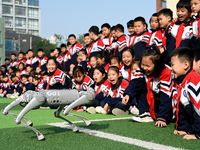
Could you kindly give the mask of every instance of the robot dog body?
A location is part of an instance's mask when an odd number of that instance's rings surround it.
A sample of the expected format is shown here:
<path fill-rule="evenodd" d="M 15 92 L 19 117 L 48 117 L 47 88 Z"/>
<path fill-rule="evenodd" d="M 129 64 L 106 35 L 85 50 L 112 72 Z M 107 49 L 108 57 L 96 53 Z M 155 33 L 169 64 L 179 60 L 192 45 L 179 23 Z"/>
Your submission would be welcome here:
<path fill-rule="evenodd" d="M 43 140 L 45 139 L 42 133 L 40 132 L 36 129 L 32 127 L 33 123 L 28 119 L 23 116 L 30 111 L 30 110 L 38 108 L 41 106 L 59 106 L 55 112 L 54 113 L 55 117 L 62 119 L 66 121 L 71 125 L 74 132 L 78 132 L 78 129 L 73 123 L 61 116 L 60 115 L 61 110 L 64 116 L 73 116 L 78 117 L 84 121 L 86 125 L 86 126 L 90 126 L 91 122 L 85 118 L 74 114 L 70 114 L 69 111 L 75 107 L 80 106 L 78 105 L 91 104 L 94 100 L 95 96 L 94 95 L 94 90 L 90 87 L 87 91 L 83 91 L 79 92 L 76 90 L 47 90 L 42 90 L 38 92 L 32 91 L 28 91 L 26 92 L 11 103 L 6 107 L 2 111 L 3 114 L 6 115 L 16 116 L 15 121 L 15 123 L 23 126 L 28 128 L 32 130 L 37 134 L 38 140 Z M 26 105 L 18 115 L 10 113 L 9 114 L 9 110 L 18 105 L 23 105 L 21 104 Z M 23 119 L 25 123 L 20 122 Z M 68 105 L 64 110 L 63 108 L 67 105 Z"/>

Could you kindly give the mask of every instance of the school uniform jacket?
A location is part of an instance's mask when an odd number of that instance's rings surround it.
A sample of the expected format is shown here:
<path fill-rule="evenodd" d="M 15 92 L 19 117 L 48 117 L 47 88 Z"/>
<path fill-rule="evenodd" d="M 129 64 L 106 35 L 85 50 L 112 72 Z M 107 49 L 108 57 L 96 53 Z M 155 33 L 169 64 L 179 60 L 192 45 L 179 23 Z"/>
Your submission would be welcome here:
<path fill-rule="evenodd" d="M 33 68 L 34 69 L 38 66 L 39 62 L 39 58 L 34 56 L 33 58 L 29 58 L 26 62 L 26 64 L 30 64 Z"/>
<path fill-rule="evenodd" d="M 58 63 L 62 65 L 63 63 L 63 57 L 60 55 L 59 54 L 56 58 L 56 60 Z"/>
<path fill-rule="evenodd" d="M 2 87 L 3 91 L 7 91 L 7 93 L 5 94 L 9 94 L 10 92 L 10 94 L 14 92 L 11 90 L 11 85 L 9 79 L 7 82 L 3 82 L 3 83 Z"/>
<path fill-rule="evenodd" d="M 95 55 L 99 52 L 105 50 L 105 45 L 102 40 L 103 39 L 99 38 L 94 41 L 93 42 L 91 48 L 92 46 L 90 56 L 89 58 L 90 58 Z"/>
<path fill-rule="evenodd" d="M 86 91 L 87 89 L 87 88 L 91 87 L 94 83 L 94 82 L 89 76 L 85 75 L 82 82 L 80 83 L 78 83 L 73 77 L 72 82 L 72 89 L 76 89 L 80 91 Z"/>
<path fill-rule="evenodd" d="M 67 52 L 63 54 L 63 67 L 64 67 L 66 71 L 70 71 L 69 65 L 70 67 L 70 62 L 71 56 L 69 51 L 67 51 Z"/>
<path fill-rule="evenodd" d="M 18 65 L 19 63 L 19 61 L 17 60 L 13 61 L 10 62 L 10 67 L 14 67 Z"/>
<path fill-rule="evenodd" d="M 137 35 L 135 34 L 132 38 L 131 44 L 130 47 L 134 50 L 136 58 L 136 59 L 140 59 L 143 52 L 148 46 L 150 38 L 150 35 L 152 35 L 148 32 L 146 31 L 142 33 L 143 34 Z"/>
<path fill-rule="evenodd" d="M 123 79 L 127 80 L 128 81 L 132 80 L 130 79 L 133 78 L 133 73 L 132 75 L 131 71 L 130 67 L 129 67 L 124 64 L 123 64 L 121 65 L 120 65 L 119 69 L 122 75 Z"/>
<path fill-rule="evenodd" d="M 157 31 L 153 40 L 153 44 L 154 42 L 155 44 L 158 48 L 162 48 L 163 47 L 166 51 L 166 42 L 165 31 L 166 30 L 162 29 Z"/>
<path fill-rule="evenodd" d="M 166 56 L 165 61 L 167 64 L 170 62 L 170 53 L 174 50 L 179 47 L 190 47 L 191 49 L 191 44 L 190 40 L 191 40 L 192 27 L 190 25 L 190 21 L 188 22 L 183 23 L 185 22 L 176 21 L 178 22 L 173 22 L 168 28 L 165 33 L 166 39 L 166 48 L 167 52 Z M 179 27 L 181 27 L 183 24 L 183 28 L 184 26 L 182 33 L 181 30 Z M 181 39 L 180 43 L 177 43 L 179 38 L 181 38 Z M 179 32 L 180 34 L 180 35 L 178 34 Z"/>
<path fill-rule="evenodd" d="M 49 73 L 48 77 L 47 78 L 47 85 L 46 89 L 70 89 L 72 87 L 72 83 L 71 80 L 64 72 L 57 68 L 55 72 L 53 73 Z"/>
<path fill-rule="evenodd" d="M 77 42 L 73 45 L 72 46 L 70 49 L 71 61 L 70 63 L 72 64 L 76 64 L 77 62 L 76 57 L 77 59 L 77 53 L 84 47 L 78 42 Z"/>
<path fill-rule="evenodd" d="M 124 34 L 120 36 L 117 41 L 117 46 L 116 50 L 113 55 L 116 56 L 121 57 L 121 52 L 122 54 L 123 49 L 127 47 L 127 38 L 125 34 Z"/>
<path fill-rule="evenodd" d="M 193 21 L 192 20 L 191 26 L 192 26 L 191 41 L 192 48 L 200 48 L 200 35 L 199 37 L 200 33 L 200 18 L 199 17 L 197 18 Z"/>
<path fill-rule="evenodd" d="M 194 71 L 196 70 L 190 70 L 184 75 L 180 76 L 176 79 L 173 80 L 171 90 L 170 90 L 172 94 L 171 95 L 173 111 L 175 115 L 176 119 L 176 128 L 181 131 L 185 131 L 188 130 L 184 128 L 184 125 L 186 121 L 186 119 L 188 120 L 192 120 L 194 122 L 195 126 L 194 131 L 195 131 L 195 135 L 197 139 L 200 139 L 200 93 L 200 76 Z M 179 113 L 180 106 L 181 107 L 183 108 L 186 115 L 184 120 L 182 120 L 183 116 L 182 117 Z"/>
<path fill-rule="evenodd" d="M 38 64 L 41 68 L 42 71 L 46 71 L 47 70 L 46 65 L 48 58 L 45 56 L 41 57 L 43 58 L 39 58 L 39 64 Z"/>
<path fill-rule="evenodd" d="M 154 95 L 159 95 L 160 103 L 159 107 L 159 111 L 156 117 L 157 117 L 157 120 L 166 121 L 169 115 L 171 107 L 170 92 L 170 87 L 172 80 L 172 74 L 170 68 L 167 66 L 165 66 L 165 67 L 161 72 L 158 77 L 155 77 L 151 80 L 150 85 L 151 86 L 149 90 L 151 90 L 152 91 Z M 129 95 L 131 98 L 135 98 L 139 92 L 140 94 L 141 92 L 141 90 L 145 87 L 147 87 L 147 82 L 150 77 L 149 77 L 141 72 L 140 68 L 138 68 L 133 76 L 133 79 L 129 82 L 129 86 L 127 87 L 125 91 L 125 95 Z M 143 91 L 146 96 L 148 92 L 149 91 Z M 151 98 L 153 99 L 150 99 L 151 102 L 154 101 L 154 97 Z M 145 98 L 147 99 L 147 97 L 143 97 Z M 146 101 L 148 101 L 149 104 L 149 100 Z"/>

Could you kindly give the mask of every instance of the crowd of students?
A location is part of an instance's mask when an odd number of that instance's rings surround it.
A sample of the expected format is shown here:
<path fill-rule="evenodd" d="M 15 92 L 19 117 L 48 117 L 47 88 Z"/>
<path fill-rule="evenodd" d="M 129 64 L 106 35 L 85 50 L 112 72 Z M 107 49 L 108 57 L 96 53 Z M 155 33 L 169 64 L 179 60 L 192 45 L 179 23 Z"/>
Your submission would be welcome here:
<path fill-rule="evenodd" d="M 181 0 L 176 4 L 177 12 L 177 18 L 173 20 L 173 12 L 169 9 L 165 8 L 153 14 L 149 21 L 151 30 L 147 31 L 147 23 L 143 17 L 137 17 L 133 20 L 127 21 L 127 27 L 130 35 L 126 36 L 124 33 L 124 27 L 120 24 L 111 27 L 108 23 L 104 23 L 101 27 L 101 32 L 97 26 L 92 26 L 84 36 L 85 46 L 81 45 L 76 39 L 74 34 L 69 35 L 67 45 L 63 44 L 58 48 L 51 50 L 50 58 L 46 57 L 42 49 L 38 49 L 38 57 L 36 57 L 30 48 L 25 55 L 22 51 L 18 55 L 18 60 L 15 54 L 11 54 L 10 59 L 5 59 L 5 65 L 1 66 L 0 80 L 1 84 L 0 97 L 16 98 L 28 90 L 57 89 L 76 89 L 80 91 L 86 90 L 90 87 L 95 89 L 95 100 L 93 104 L 86 106 L 79 106 L 74 111 L 86 111 L 93 114 L 96 113 L 120 115 L 135 114 L 132 120 L 139 122 L 151 122 L 156 121 L 156 126 L 161 127 L 165 127 L 172 121 L 176 121 L 176 128 L 173 134 L 184 135 L 184 139 L 200 139 L 200 105 L 199 101 L 200 85 L 200 36 L 200 22 L 199 18 L 200 12 L 200 0 Z M 197 15 L 191 15 L 197 12 Z"/>

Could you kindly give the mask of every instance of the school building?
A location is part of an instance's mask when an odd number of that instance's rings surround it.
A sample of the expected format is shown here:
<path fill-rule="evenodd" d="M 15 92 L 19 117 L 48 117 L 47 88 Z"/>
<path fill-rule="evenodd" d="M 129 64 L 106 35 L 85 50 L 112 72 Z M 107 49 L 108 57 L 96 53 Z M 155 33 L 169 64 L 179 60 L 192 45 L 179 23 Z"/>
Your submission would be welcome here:
<path fill-rule="evenodd" d="M 160 11 L 162 8 L 168 8 L 172 10 L 173 12 L 173 16 L 175 19 L 176 15 L 176 4 L 177 4 L 179 0 L 156 0 L 156 12 Z"/>
<path fill-rule="evenodd" d="M 0 18 L 0 67 L 3 63 L 4 65 L 5 55 L 5 34 L 4 19 L 2 18 Z"/>

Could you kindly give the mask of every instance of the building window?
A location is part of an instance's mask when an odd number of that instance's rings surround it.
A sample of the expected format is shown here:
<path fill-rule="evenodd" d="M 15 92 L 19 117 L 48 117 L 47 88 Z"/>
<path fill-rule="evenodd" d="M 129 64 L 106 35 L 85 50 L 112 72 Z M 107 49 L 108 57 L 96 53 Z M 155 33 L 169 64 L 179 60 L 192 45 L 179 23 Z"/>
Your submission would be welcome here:
<path fill-rule="evenodd" d="M 29 19 L 28 22 L 28 28 L 37 29 L 39 28 L 39 25 L 38 20 L 34 19 Z"/>
<path fill-rule="evenodd" d="M 16 16 L 15 21 L 15 27 L 21 27 L 25 28 L 26 26 L 26 19 L 24 18 L 17 18 Z"/>
<path fill-rule="evenodd" d="M 36 17 L 37 19 L 38 15 L 38 9 L 36 8 L 29 8 L 28 11 L 28 17 Z"/>
<path fill-rule="evenodd" d="M 166 1 L 167 0 L 161 0 L 161 8 L 165 8 L 167 6 Z"/>
<path fill-rule="evenodd" d="M 29 30 L 28 33 L 29 34 L 37 36 L 39 36 L 39 31 L 35 30 Z"/>
<path fill-rule="evenodd" d="M 13 18 L 11 17 L 3 16 L 3 17 L 5 20 L 5 26 L 7 26 L 12 27 L 13 25 Z"/>
<path fill-rule="evenodd" d="M 26 16 L 26 9 L 27 8 L 23 7 L 16 6 L 15 9 L 15 14 L 18 15 L 22 16 Z"/>
<path fill-rule="evenodd" d="M 12 40 L 5 40 L 5 49 L 8 50 L 14 50 L 14 41 Z"/>
<path fill-rule="evenodd" d="M 15 0 L 15 4 L 26 5 L 26 0 Z"/>
<path fill-rule="evenodd" d="M 13 29 L 14 28 L 5 28 L 6 31 L 11 31 L 12 33 Z"/>
<path fill-rule="evenodd" d="M 15 29 L 16 33 L 21 34 L 26 34 L 26 30 L 24 29 Z"/>
<path fill-rule="evenodd" d="M 12 3 L 14 1 L 12 0 L 2 0 L 2 2 Z"/>
<path fill-rule="evenodd" d="M 12 15 L 13 13 L 13 6 L 9 5 L 2 5 L 2 14 L 8 14 Z"/>
<path fill-rule="evenodd" d="M 37 6 L 39 6 L 39 0 L 28 0 L 28 5 Z"/>

